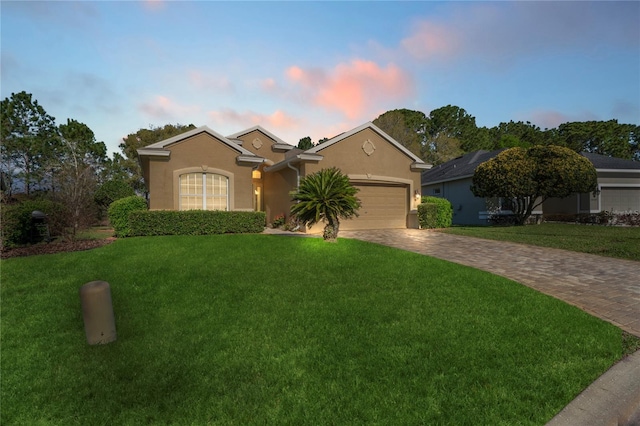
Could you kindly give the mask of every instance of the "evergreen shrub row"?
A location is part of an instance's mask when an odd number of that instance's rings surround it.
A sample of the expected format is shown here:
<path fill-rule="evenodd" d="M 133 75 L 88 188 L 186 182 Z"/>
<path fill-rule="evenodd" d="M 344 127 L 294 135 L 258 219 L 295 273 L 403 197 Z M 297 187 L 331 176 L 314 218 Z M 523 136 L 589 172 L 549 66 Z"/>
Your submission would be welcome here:
<path fill-rule="evenodd" d="M 264 212 L 220 211 L 208 211 L 198 210 L 180 211 L 155 210 L 151 211 L 135 211 L 130 214 L 129 218 L 132 236 L 181 235 L 203 235 L 233 233 L 259 233 L 263 231 L 266 223 L 266 217 Z"/>

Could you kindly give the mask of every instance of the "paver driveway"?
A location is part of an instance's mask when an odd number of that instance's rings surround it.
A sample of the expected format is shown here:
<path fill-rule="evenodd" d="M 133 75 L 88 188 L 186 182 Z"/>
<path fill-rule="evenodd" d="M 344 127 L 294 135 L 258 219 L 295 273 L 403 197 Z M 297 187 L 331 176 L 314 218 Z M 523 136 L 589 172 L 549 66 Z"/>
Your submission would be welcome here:
<path fill-rule="evenodd" d="M 506 277 L 576 306 L 593 315 L 610 322 L 624 330 L 640 337 L 640 262 L 610 258 L 550 248 L 538 247 L 521 244 L 458 236 L 435 231 L 411 229 L 394 229 L 388 230 L 340 231 L 340 237 L 360 239 L 427 255 L 484 270 Z"/>

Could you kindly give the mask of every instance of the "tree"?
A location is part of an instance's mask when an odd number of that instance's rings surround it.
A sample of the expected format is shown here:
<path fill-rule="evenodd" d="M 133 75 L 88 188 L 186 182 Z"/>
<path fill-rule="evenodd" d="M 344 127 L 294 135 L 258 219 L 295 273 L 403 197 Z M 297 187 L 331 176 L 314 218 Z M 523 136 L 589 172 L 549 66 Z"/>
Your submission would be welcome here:
<path fill-rule="evenodd" d="M 172 137 L 196 128 L 193 124 L 186 125 L 176 124 L 168 124 L 162 127 L 156 127 L 150 126 L 150 129 L 141 129 L 134 133 L 128 135 L 119 146 L 125 157 L 122 162 L 122 165 L 128 174 L 131 185 L 135 190 L 141 193 L 146 190 L 139 163 L 137 149 L 142 148 L 149 145 Z"/>
<path fill-rule="evenodd" d="M 307 137 L 301 138 L 297 146 L 298 148 L 303 150 L 307 150 L 313 147 L 313 144 L 310 137 L 308 135 Z"/>
<path fill-rule="evenodd" d="M 476 197 L 501 197 L 511 201 L 514 205 L 512 209 L 517 224 L 522 225 L 531 214 L 533 210 L 550 197 L 564 198 L 573 193 L 587 193 L 597 190 L 597 175 L 593 164 L 586 158 L 568 148 L 550 145 L 551 146 L 535 146 L 527 149 L 518 147 L 507 149 L 492 159 L 481 164 L 476 168 L 472 181 L 471 190 Z"/>
<path fill-rule="evenodd" d="M 427 117 L 423 112 L 406 109 L 386 111 L 372 122 L 390 136 L 417 156 L 422 158 L 423 154 L 423 147 Z"/>
<path fill-rule="evenodd" d="M 12 93 L 10 98 L 5 98 L 0 105 L 1 127 L 0 155 L 1 159 L 1 170 L 5 173 L 6 185 L 10 188 L 14 188 L 16 178 L 22 179 L 26 194 L 29 195 L 34 187 L 41 183 L 46 173 L 48 164 L 59 144 L 59 138 L 54 118 L 46 113 L 43 107 L 38 104 L 37 100 L 32 100 L 32 95 L 23 91 L 19 93 Z"/>
<path fill-rule="evenodd" d="M 350 182 L 348 177 L 336 168 L 328 168 L 304 177 L 300 182 L 298 190 L 292 194 L 293 201 L 298 202 L 291 207 L 291 214 L 297 218 L 301 223 L 311 228 L 313 225 L 322 221 L 326 222 L 323 234 L 323 240 L 335 242 L 338 236 L 340 219 L 348 219 L 358 215 L 357 211 L 361 205 L 359 199 L 355 196 L 358 191 Z"/>
<path fill-rule="evenodd" d="M 578 152 L 584 151 L 609 156 L 627 159 L 631 159 L 640 156 L 635 140 L 637 133 L 638 126 L 630 124 L 619 124 L 616 119 L 607 121 L 570 122 L 561 124 L 558 128 L 557 133 L 557 142 Z"/>
<path fill-rule="evenodd" d="M 475 118 L 462 108 L 456 106 L 448 105 L 429 112 L 427 131 L 428 138 L 427 143 L 431 151 L 436 151 L 435 141 L 442 136 L 458 140 L 460 144 L 460 148 L 465 152 L 470 152 L 482 149 L 491 149 L 491 142 L 486 128 L 478 129 L 476 125 Z"/>
<path fill-rule="evenodd" d="M 94 133 L 88 126 L 73 119 L 68 119 L 66 123 L 59 127 L 63 147 L 58 158 L 60 162 L 56 174 L 54 183 L 57 187 L 53 194 L 54 198 L 63 204 L 67 210 L 68 225 L 71 232 L 72 239 L 74 239 L 79 228 L 92 222 L 95 218 L 95 210 L 94 196 L 96 189 L 99 170 L 106 160 L 106 145 L 102 142 L 96 142 Z"/>
<path fill-rule="evenodd" d="M 545 144 L 545 134 L 540 128 L 529 122 L 517 121 L 519 122 L 510 121 L 508 122 L 501 122 L 498 126 L 494 127 L 489 130 L 494 149 L 517 147 L 517 146 L 525 148 L 536 145 L 541 145 Z"/>

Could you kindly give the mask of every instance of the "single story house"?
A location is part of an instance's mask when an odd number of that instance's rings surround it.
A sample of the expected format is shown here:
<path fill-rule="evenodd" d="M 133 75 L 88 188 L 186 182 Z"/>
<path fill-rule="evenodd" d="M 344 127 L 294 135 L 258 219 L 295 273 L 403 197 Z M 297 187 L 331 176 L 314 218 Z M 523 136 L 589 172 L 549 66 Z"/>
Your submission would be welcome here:
<path fill-rule="evenodd" d="M 198 209 L 240 211 L 265 211 L 268 224 L 277 216 L 284 215 L 288 218 L 292 202 L 290 192 L 296 190 L 301 178 L 325 168 L 336 167 L 349 177 L 352 183 L 360 190 L 357 195 L 362 202 L 359 217 L 341 222 L 341 230 L 418 227 L 416 210 L 420 200 L 420 172 L 431 167 L 372 123 L 366 123 L 360 126 L 304 151 L 282 140 L 259 125 L 225 137 L 206 126 L 201 127 L 139 149 L 138 154 L 148 192 L 150 210 L 179 210 Z M 322 226 L 314 226 L 311 232 L 322 232 Z"/>
<path fill-rule="evenodd" d="M 489 218 L 493 215 L 508 215 L 512 213 L 509 208 L 509 200 L 494 198 L 485 198 L 475 197 L 471 191 L 472 177 L 478 165 L 493 158 L 504 149 L 492 151 L 482 150 L 466 154 L 450 161 L 434 167 L 422 173 L 422 194 L 426 196 L 434 196 L 446 198 L 451 202 L 454 211 L 453 224 L 468 225 L 484 225 L 489 223 Z M 553 198 L 547 200 L 532 214 L 536 215 L 559 214 L 596 213 L 603 211 L 640 211 L 640 162 L 609 157 L 591 153 L 580 153 L 594 164 L 598 178 L 598 189 L 595 193 L 575 194 L 563 199 Z"/>

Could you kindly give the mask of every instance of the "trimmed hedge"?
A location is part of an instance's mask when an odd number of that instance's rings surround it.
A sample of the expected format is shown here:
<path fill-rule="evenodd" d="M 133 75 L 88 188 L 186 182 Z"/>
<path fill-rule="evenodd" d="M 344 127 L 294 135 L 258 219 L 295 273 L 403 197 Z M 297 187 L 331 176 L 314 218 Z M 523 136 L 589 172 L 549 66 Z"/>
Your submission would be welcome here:
<path fill-rule="evenodd" d="M 129 217 L 132 236 L 179 235 L 205 235 L 231 233 L 259 233 L 263 231 L 266 223 L 266 216 L 264 212 L 242 211 L 210 211 L 196 210 L 180 211 L 154 210 L 152 211 L 136 211 L 131 213 Z"/>
<path fill-rule="evenodd" d="M 130 196 L 115 201 L 109 206 L 108 215 L 109 220 L 114 229 L 115 235 L 118 237 L 124 237 L 131 236 L 132 234 L 129 217 L 132 212 L 137 211 L 147 211 L 147 204 L 144 198 L 137 196 Z"/>
<path fill-rule="evenodd" d="M 423 225 L 422 222 L 420 223 L 421 227 L 432 228 L 443 228 L 450 227 L 452 223 L 453 211 L 451 203 L 446 199 L 439 197 L 428 196 L 424 196 L 421 200 L 423 204 L 435 204 L 437 207 L 435 214 L 435 221 L 429 220 L 429 226 Z M 420 219 L 420 213 L 419 216 Z"/>
<path fill-rule="evenodd" d="M 436 219 L 437 215 L 438 207 L 435 203 L 423 203 L 418 205 L 418 217 L 419 223 L 421 228 L 436 228 Z"/>
<path fill-rule="evenodd" d="M 1 212 L 1 237 L 2 247 L 10 247 L 42 241 L 43 237 L 40 231 L 34 222 L 31 215 L 33 211 L 41 211 L 47 215 L 47 223 L 51 236 L 59 235 L 61 230 L 59 222 L 64 213 L 64 205 L 48 200 L 42 199 L 40 200 L 30 200 L 19 203 L 20 204 L 3 205 Z"/>

